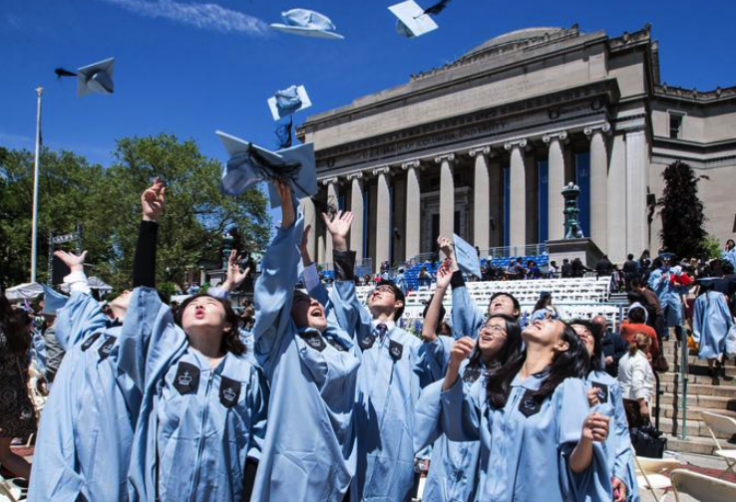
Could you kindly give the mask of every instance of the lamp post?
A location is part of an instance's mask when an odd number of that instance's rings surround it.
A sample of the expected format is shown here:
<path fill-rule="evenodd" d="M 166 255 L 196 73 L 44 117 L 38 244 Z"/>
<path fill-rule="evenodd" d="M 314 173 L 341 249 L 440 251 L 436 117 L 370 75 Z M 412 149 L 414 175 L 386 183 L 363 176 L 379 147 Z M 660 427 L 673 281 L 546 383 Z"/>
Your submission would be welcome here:
<path fill-rule="evenodd" d="M 38 210 L 38 186 L 41 140 L 41 116 L 43 88 L 40 86 L 36 89 L 37 95 L 37 114 L 36 135 L 35 148 L 34 171 L 33 197 L 32 216 L 32 231 L 31 254 L 31 283 L 36 282 L 37 242 Z"/>

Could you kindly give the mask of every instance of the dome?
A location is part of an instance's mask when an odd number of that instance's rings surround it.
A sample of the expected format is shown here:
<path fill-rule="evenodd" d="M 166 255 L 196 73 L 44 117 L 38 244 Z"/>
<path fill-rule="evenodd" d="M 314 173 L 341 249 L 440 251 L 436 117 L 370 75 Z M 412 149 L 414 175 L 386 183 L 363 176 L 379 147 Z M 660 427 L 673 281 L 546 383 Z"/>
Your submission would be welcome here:
<path fill-rule="evenodd" d="M 566 30 L 558 27 L 534 27 L 513 31 L 493 38 L 468 52 L 464 57 L 467 57 L 489 49 L 496 48 L 532 39 L 537 39 L 546 35 L 557 34 Z"/>

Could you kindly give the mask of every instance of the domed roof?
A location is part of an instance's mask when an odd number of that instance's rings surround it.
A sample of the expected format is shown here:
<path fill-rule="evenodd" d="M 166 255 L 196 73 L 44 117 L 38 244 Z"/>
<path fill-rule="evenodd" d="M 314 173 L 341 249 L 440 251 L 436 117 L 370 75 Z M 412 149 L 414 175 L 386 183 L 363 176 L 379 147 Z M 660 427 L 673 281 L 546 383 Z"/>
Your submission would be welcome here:
<path fill-rule="evenodd" d="M 543 37 L 546 35 L 555 34 L 565 31 L 565 29 L 557 27 L 534 27 L 514 31 L 495 37 L 468 52 L 465 56 L 469 56 L 488 49 L 495 48 L 532 39 Z"/>

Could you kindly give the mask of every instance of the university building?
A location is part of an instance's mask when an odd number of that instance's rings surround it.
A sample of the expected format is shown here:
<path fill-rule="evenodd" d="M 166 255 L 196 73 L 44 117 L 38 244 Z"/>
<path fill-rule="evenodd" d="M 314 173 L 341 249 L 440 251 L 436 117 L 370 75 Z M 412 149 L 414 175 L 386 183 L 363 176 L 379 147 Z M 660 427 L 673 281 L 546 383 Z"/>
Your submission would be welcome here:
<path fill-rule="evenodd" d="M 512 255 L 524 254 L 525 246 L 564 238 L 562 187 L 571 181 L 579 185 L 582 231 L 615 262 L 624 262 L 626 254 L 659 249 L 660 221 L 653 208 L 663 191 L 662 170 L 678 158 L 710 178 L 700 182 L 700 196 L 705 205 L 708 232 L 723 241 L 736 233 L 736 87 L 704 91 L 679 88 L 660 81 L 659 48 L 648 25 L 641 30 L 612 38 L 602 31 L 585 33 L 577 28 L 530 28 L 498 36 L 471 50 L 451 64 L 411 76 L 409 83 L 355 100 L 352 104 L 308 118 L 298 132 L 300 140 L 315 143 L 320 190 L 317 199 L 356 213 L 350 244 L 360 257 L 371 258 L 376 269 L 385 259 L 395 263 L 435 250 L 436 236 L 456 233 L 483 250 L 508 246 Z M 319 263 L 331 262 L 331 243 L 310 199 L 301 202 L 307 220 L 317 224 L 310 246 Z"/>

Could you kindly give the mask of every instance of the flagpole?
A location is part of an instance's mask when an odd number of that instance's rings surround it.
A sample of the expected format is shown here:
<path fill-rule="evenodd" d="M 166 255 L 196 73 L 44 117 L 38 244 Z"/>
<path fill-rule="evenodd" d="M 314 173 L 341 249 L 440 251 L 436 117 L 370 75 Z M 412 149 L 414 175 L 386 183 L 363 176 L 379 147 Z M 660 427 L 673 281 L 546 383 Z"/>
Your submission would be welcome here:
<path fill-rule="evenodd" d="M 38 208 L 38 187 L 39 169 L 41 134 L 41 112 L 43 88 L 40 86 L 36 89 L 37 95 L 37 114 L 36 135 L 35 148 L 34 171 L 33 200 L 32 232 L 31 255 L 31 283 L 36 282 L 37 242 Z"/>

